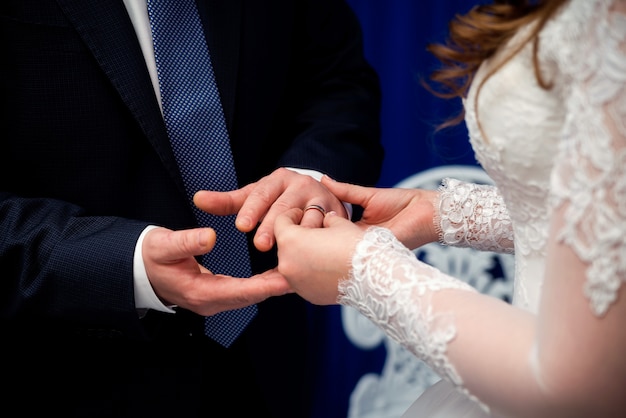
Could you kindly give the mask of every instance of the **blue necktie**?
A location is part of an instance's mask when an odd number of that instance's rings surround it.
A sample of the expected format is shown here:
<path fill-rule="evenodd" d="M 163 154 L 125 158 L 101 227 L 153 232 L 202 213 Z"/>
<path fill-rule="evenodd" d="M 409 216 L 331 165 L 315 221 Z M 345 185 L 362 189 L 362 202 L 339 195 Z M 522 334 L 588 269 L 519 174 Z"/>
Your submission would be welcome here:
<path fill-rule="evenodd" d="M 194 0 L 147 0 L 161 95 L 164 118 L 172 146 L 191 203 L 200 226 L 210 226 L 216 230 L 217 240 L 215 248 L 203 257 L 201 263 L 215 274 L 224 274 L 243 278 L 251 275 L 246 236 L 234 227 L 235 216 L 214 216 L 197 209 L 191 200 L 195 192 L 202 189 L 224 191 L 236 189 L 238 185 L 222 107 L 202 26 Z M 205 334 L 226 347 L 230 346 L 257 313 L 257 305 L 224 312 L 205 318 Z"/>

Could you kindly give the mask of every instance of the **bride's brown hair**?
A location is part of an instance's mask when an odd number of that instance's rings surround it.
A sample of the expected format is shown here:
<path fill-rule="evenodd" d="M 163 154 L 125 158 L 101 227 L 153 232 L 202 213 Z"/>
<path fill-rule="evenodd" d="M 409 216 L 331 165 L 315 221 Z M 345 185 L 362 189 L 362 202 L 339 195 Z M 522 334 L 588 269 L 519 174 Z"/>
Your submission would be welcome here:
<path fill-rule="evenodd" d="M 470 11 L 463 15 L 456 15 L 448 25 L 449 35 L 445 43 L 428 45 L 426 49 L 441 62 L 442 66 L 431 73 L 430 80 L 442 88 L 425 85 L 436 96 L 444 98 L 465 98 L 476 72 L 483 61 L 493 56 L 500 46 L 509 40 L 522 27 L 532 22 L 536 22 L 525 41 L 533 43 L 533 59 L 535 72 L 539 85 L 546 89 L 551 86 L 542 78 L 537 59 L 538 39 L 537 35 L 549 19 L 566 0 L 494 0 L 492 4 L 474 6 Z M 522 42 L 505 59 L 484 78 L 483 82 L 509 59 L 522 49 L 526 42 Z M 463 112 L 456 117 L 444 123 L 441 127 L 451 126 L 463 120 Z"/>

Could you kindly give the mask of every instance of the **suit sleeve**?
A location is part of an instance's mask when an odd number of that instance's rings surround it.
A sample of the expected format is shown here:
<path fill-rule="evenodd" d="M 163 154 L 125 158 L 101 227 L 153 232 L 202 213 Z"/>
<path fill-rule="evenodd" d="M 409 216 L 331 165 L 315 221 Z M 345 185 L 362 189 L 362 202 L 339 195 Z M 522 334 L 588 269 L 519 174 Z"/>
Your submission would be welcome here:
<path fill-rule="evenodd" d="M 300 72 L 298 87 L 300 98 L 293 101 L 297 134 L 292 146 L 284 155 L 280 164 L 289 166 L 314 169 L 332 175 L 336 178 L 357 183 L 374 184 L 378 178 L 384 152 L 380 143 L 380 90 L 378 77 L 364 56 L 362 33 L 359 21 L 349 6 L 342 1 L 307 1 L 306 20 L 304 25 L 299 26 L 299 36 L 310 41 L 300 51 L 295 62 Z"/>
<path fill-rule="evenodd" d="M 383 161 L 383 150 L 380 140 L 380 120 L 381 94 L 378 76 L 364 56 L 362 33 L 358 18 L 344 0 L 300 1 L 275 0 L 270 2 L 247 2 L 242 14 L 241 40 L 232 47 L 238 49 L 238 70 L 233 117 L 227 101 L 225 108 L 226 116 L 230 121 L 232 146 L 240 182 L 244 184 L 254 181 L 279 167 L 309 169 L 328 174 L 339 180 L 362 184 L 373 185 L 378 179 Z M 222 68 L 224 61 L 216 59 L 218 84 L 232 74 Z M 225 98 L 229 97 L 229 83 L 223 83 L 221 89 Z M 214 50 L 219 53 L 221 44 L 216 42 Z M 224 24 L 218 20 L 215 25 Z"/>
<path fill-rule="evenodd" d="M 0 193 L 0 211 L 3 221 L 0 225 L 0 269 L 3 273 L 0 309 L 2 320 L 27 320 L 34 317 L 67 322 L 75 322 L 78 328 L 82 323 L 97 324 L 109 328 L 123 328 L 127 331 L 136 326 L 139 333 L 139 324 L 134 305 L 132 266 L 134 248 L 137 238 L 146 224 L 113 217 L 88 216 L 77 206 L 51 199 L 18 197 L 7 193 Z"/>

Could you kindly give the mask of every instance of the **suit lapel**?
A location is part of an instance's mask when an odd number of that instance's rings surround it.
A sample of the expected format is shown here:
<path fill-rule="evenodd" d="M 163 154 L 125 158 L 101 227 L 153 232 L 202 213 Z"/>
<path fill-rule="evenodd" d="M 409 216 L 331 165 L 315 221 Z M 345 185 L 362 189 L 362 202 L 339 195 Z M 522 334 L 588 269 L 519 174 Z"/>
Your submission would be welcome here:
<path fill-rule="evenodd" d="M 56 0 L 94 56 L 125 104 L 134 116 L 144 133 L 179 186 L 180 190 L 184 192 L 183 182 L 167 137 L 167 133 L 140 46 L 133 27 L 122 1 Z M 217 83 L 221 94 L 222 103 L 228 128 L 231 133 L 234 117 L 238 70 L 242 0 L 197 0 L 198 7 L 205 30 L 207 42 L 210 49 Z"/>
<path fill-rule="evenodd" d="M 77 31 L 124 102 L 137 121 L 146 136 L 158 154 L 163 163 L 170 172 L 182 191 L 184 191 L 183 183 L 170 146 L 166 130 L 141 49 L 131 22 L 122 1 L 56 0 Z"/>

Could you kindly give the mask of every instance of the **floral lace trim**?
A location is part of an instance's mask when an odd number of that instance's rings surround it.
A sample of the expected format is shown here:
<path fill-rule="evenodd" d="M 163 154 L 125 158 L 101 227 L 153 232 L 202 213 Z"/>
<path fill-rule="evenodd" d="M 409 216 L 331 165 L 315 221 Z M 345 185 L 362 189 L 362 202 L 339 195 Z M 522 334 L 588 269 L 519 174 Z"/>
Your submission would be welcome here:
<path fill-rule="evenodd" d="M 551 202 L 553 207 L 561 205 L 565 208 L 564 225 L 558 235 L 559 239 L 572 248 L 577 255 L 589 265 L 586 271 L 585 293 L 589 299 L 594 315 L 603 316 L 617 297 L 617 292 L 626 279 L 626 170 L 626 50 L 626 14 L 613 12 L 621 3 L 609 0 L 593 2 L 579 1 L 581 7 L 587 7 L 587 13 L 577 15 L 569 24 L 577 42 L 568 43 L 569 48 L 562 48 L 560 66 L 573 81 L 565 102 L 569 114 L 566 123 L 553 178 Z M 552 37 L 561 37 L 564 31 L 555 32 Z"/>
<path fill-rule="evenodd" d="M 446 355 L 447 345 L 457 336 L 453 313 L 438 312 L 433 306 L 432 297 L 434 293 L 443 290 L 458 289 L 470 292 L 477 292 L 474 288 L 463 282 L 446 275 L 434 268 L 418 260 L 412 252 L 400 243 L 388 229 L 372 226 L 357 245 L 352 261 L 352 270 L 348 279 L 340 282 L 338 303 L 355 308 L 383 330 L 393 339 L 431 367 L 440 376 L 450 381 L 464 394 L 480 404 L 463 386 L 462 380 Z"/>
<path fill-rule="evenodd" d="M 467 183 L 454 179 L 444 179 L 442 185 L 439 189 L 440 194 L 436 210 L 435 227 L 438 232 L 440 243 L 452 246 L 473 248 L 478 250 L 514 254 L 514 237 L 512 224 L 502 197 L 494 186 Z"/>

